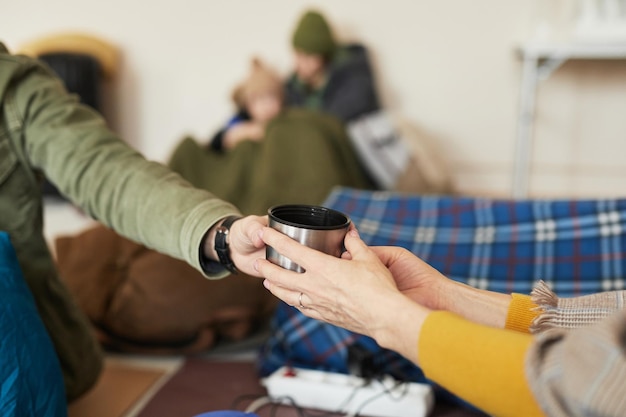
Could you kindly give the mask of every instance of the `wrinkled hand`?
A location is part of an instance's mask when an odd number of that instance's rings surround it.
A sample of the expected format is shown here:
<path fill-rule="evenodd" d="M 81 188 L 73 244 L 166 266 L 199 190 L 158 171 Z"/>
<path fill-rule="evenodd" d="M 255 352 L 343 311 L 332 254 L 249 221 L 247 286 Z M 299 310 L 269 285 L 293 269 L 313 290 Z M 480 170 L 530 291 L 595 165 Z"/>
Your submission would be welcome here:
<path fill-rule="evenodd" d="M 267 225 L 268 221 L 267 216 L 248 216 L 234 222 L 231 226 L 229 236 L 229 245 L 231 253 L 231 258 L 239 271 L 248 275 L 259 276 L 258 271 L 254 268 L 255 262 L 258 258 L 265 256 L 265 245 L 260 236 L 260 231 Z"/>
<path fill-rule="evenodd" d="M 375 253 L 359 238 L 356 230 L 351 230 L 346 237 L 345 246 L 349 254 L 348 258 L 337 258 L 309 248 L 270 228 L 263 228 L 262 235 L 264 242 L 304 268 L 305 272 L 301 274 L 281 268 L 264 259 L 257 260 L 257 268 L 261 275 L 266 278 L 264 285 L 276 296 L 288 304 L 299 308 L 306 315 L 375 338 L 396 315 L 395 310 L 405 302 L 414 304 L 399 292 L 391 274 Z"/>

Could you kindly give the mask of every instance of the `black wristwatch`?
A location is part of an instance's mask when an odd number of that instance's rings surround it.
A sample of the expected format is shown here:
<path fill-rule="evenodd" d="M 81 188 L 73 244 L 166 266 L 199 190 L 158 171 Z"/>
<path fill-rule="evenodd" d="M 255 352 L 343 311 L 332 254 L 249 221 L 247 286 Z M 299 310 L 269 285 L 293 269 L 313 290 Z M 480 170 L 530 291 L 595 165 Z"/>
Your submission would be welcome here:
<path fill-rule="evenodd" d="M 230 216 L 225 219 L 221 225 L 217 227 L 215 237 L 214 248 L 218 256 L 220 264 L 221 264 L 229 271 L 234 274 L 238 273 L 230 255 L 230 251 L 228 237 L 231 225 L 237 220 L 241 219 L 241 216 Z"/>

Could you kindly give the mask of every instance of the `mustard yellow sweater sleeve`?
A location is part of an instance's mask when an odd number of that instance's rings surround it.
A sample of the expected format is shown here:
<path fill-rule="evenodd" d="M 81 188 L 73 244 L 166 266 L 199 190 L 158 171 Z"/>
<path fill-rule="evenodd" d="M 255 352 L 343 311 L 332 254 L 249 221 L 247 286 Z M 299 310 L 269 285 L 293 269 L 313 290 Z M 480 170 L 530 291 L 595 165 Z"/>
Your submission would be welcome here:
<path fill-rule="evenodd" d="M 543 415 L 528 385 L 524 370 L 524 363 L 527 352 L 533 340 L 531 335 L 505 329 L 498 329 L 474 323 L 452 313 L 438 311 L 430 314 L 423 326 L 420 334 L 418 350 L 420 364 L 427 377 L 479 408 L 494 416 L 517 416 L 534 417 Z"/>
<path fill-rule="evenodd" d="M 530 333 L 529 329 L 534 319 L 538 316 L 540 312 L 537 305 L 532 301 L 530 296 L 521 294 L 513 293 L 506 320 L 505 327 L 507 329 L 513 330 L 521 332 Z"/>

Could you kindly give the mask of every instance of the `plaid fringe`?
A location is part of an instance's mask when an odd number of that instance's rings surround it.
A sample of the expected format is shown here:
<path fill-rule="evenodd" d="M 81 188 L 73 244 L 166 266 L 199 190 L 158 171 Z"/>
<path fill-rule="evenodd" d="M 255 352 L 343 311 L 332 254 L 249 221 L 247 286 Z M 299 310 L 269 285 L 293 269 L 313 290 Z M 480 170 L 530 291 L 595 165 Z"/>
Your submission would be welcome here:
<path fill-rule="evenodd" d="M 557 314 L 556 310 L 558 302 L 558 298 L 555 293 L 551 291 L 543 281 L 540 281 L 531 292 L 531 299 L 538 307 L 534 309 L 541 312 L 541 314 L 535 318 L 530 328 L 531 333 L 536 333 L 541 332 L 553 327 L 556 320 Z"/>
<path fill-rule="evenodd" d="M 530 329 L 532 333 L 539 333 L 553 328 L 574 329 L 591 325 L 619 311 L 623 310 L 626 306 L 626 291 L 618 291 L 606 292 L 571 298 L 560 298 L 548 288 L 546 284 L 540 281 L 531 293 L 531 300 L 538 305 L 537 309 L 542 312 L 533 321 Z"/>

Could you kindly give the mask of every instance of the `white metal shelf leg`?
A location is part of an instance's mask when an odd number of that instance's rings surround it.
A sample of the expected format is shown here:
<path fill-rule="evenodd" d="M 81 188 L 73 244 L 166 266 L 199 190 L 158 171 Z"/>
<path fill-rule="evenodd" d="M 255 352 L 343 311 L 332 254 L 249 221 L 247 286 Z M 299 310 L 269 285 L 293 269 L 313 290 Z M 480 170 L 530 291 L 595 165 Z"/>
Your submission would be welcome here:
<path fill-rule="evenodd" d="M 537 73 L 538 69 L 538 57 L 534 56 L 524 56 L 523 61 L 522 80 L 521 84 L 519 113 L 514 158 L 514 165 L 512 194 L 513 198 L 527 198 L 528 196 L 532 149 L 532 133 L 534 117 L 536 88 L 538 77 Z"/>

